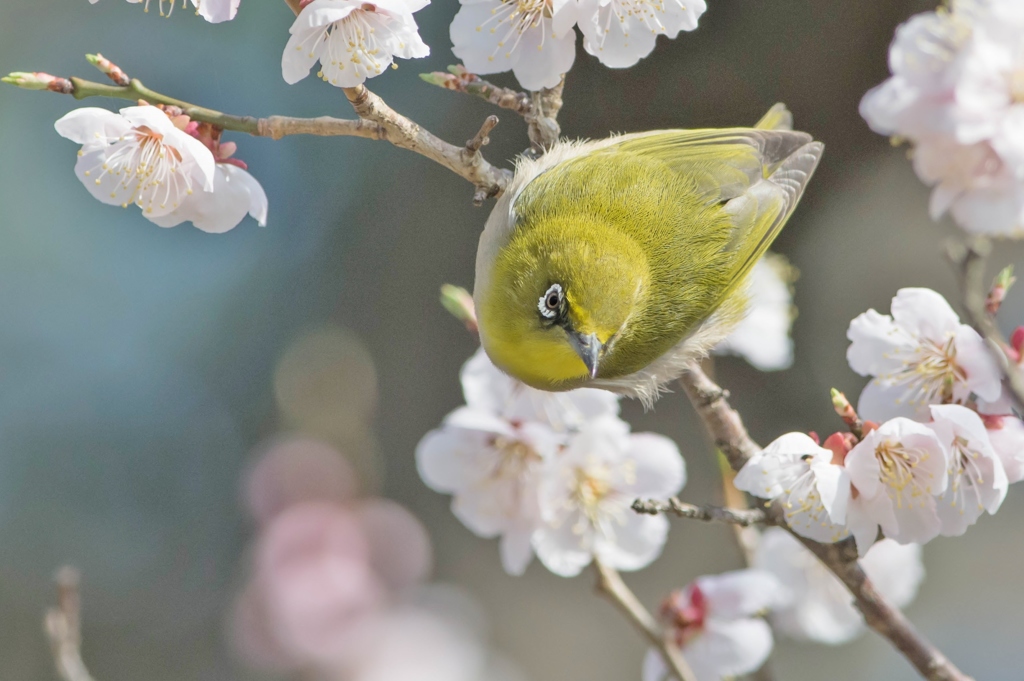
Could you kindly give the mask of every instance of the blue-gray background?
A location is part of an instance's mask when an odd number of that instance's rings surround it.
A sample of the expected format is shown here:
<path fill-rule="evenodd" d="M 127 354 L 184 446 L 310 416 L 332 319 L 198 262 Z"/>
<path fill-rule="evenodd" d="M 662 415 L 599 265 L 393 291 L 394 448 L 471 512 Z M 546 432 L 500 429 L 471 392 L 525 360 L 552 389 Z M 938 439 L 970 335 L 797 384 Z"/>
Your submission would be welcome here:
<path fill-rule="evenodd" d="M 163 231 L 138 215 L 93 201 L 72 174 L 76 147 L 54 133 L 52 122 L 78 103 L 66 96 L 0 89 L 0 680 L 53 678 L 39 617 L 51 598 L 51 573 L 65 561 L 78 565 L 86 576 L 86 656 L 98 679 L 256 679 L 231 656 L 222 626 L 252 533 L 238 502 L 237 482 L 251 447 L 280 426 L 272 385 L 274 368 L 289 342 L 305 330 L 333 323 L 352 329 L 371 348 L 381 384 L 376 426 L 384 491 L 423 518 L 437 547 L 437 578 L 460 583 L 484 604 L 493 626 L 492 640 L 535 680 L 638 678 L 643 645 L 608 605 L 594 597 L 589 577 L 562 581 L 535 565 L 523 579 L 503 575 L 494 543 L 475 538 L 450 516 L 447 499 L 428 491 L 416 477 L 411 454 L 419 437 L 460 401 L 456 371 L 474 343 L 437 305 L 437 287 L 446 281 L 471 286 L 476 238 L 487 212 L 470 205 L 471 190 L 461 179 L 415 155 L 367 140 L 294 138 L 276 142 L 230 135 L 270 197 L 270 225 L 261 230 L 248 220 L 226 235 L 207 235 L 187 226 Z M 654 56 L 629 71 L 608 71 L 581 50 L 568 82 L 562 127 L 566 135 L 600 137 L 611 131 L 750 124 L 775 101 L 787 101 L 801 127 L 827 143 L 826 158 L 799 211 L 776 245 L 799 266 L 796 366 L 783 374 L 761 375 L 736 360 L 719 361 L 718 373 L 762 442 L 790 429 L 834 430 L 826 394 L 833 385 L 855 394 L 863 382 L 844 366 L 845 326 L 870 305 L 883 309 L 899 286 L 930 285 L 955 298 L 955 280 L 941 255 L 941 242 L 955 231 L 927 219 L 925 194 L 900 151 L 869 132 L 855 110 L 861 94 L 886 76 L 885 50 L 897 23 L 935 1 L 713 0 L 696 33 L 659 44 Z M 181 8 L 167 21 L 120 0 L 8 0 L 0 5 L 0 71 L 31 70 L 99 78 L 82 56 L 99 50 L 158 91 L 238 114 L 351 115 L 341 92 L 314 79 L 287 87 L 278 66 L 291 16 L 282 2 L 246 0 L 236 21 L 213 27 Z M 1002 511 L 958 539 L 939 539 L 925 548 L 928 578 L 909 614 L 926 633 L 977 679 L 1020 679 L 1024 494 L 1014 488 Z M 371 83 L 386 100 L 449 141 L 469 138 L 489 110 L 482 103 L 428 87 L 415 74 L 452 64 L 446 29 L 457 3 L 439 0 L 416 15 L 434 54 Z M 872 634 L 840 649 L 782 644 L 773 663 L 781 680 L 914 679 L 910 666 Z M 647 602 L 703 573 L 739 566 L 726 528 L 676 524 L 663 559 L 629 580 Z M 669 394 L 649 413 L 627 406 L 635 428 L 657 430 L 678 440 L 691 470 L 687 499 L 715 499 L 715 466 L 684 398 Z M 506 113 L 486 154 L 497 163 L 526 145 L 523 124 Z M 1017 297 L 1004 312 L 1007 326 L 1024 311 Z M 1012 247 L 998 252 L 1008 262 L 1022 253 Z M 86 104 L 115 108 L 119 102 L 92 100 Z"/>

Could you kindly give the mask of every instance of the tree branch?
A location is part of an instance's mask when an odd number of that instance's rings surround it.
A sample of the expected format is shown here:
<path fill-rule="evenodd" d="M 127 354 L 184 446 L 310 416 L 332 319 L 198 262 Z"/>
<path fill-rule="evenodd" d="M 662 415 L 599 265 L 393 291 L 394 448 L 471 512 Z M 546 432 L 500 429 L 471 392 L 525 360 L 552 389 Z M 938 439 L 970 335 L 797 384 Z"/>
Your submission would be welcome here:
<path fill-rule="evenodd" d="M 858 563 L 856 549 L 852 541 L 848 540 L 834 544 L 821 544 L 792 533 L 810 550 L 847 586 L 855 600 L 855 604 L 869 626 L 892 643 L 927 681 L 972 681 L 964 674 L 922 635 L 913 626 L 901 611 L 890 604 L 879 594 Z M 724 453 L 733 469 L 738 471 L 751 456 L 760 451 L 759 447 L 749 436 L 738 413 L 727 403 L 728 394 L 705 375 L 698 364 L 692 363 L 680 381 L 716 447 Z M 771 504 L 767 509 L 767 516 L 776 524 L 788 529 L 781 504 Z"/>
<path fill-rule="evenodd" d="M 58 594 L 58 606 L 48 610 L 45 616 L 44 625 L 51 647 L 57 673 L 62 681 L 94 681 L 82 659 L 80 649 L 81 644 L 79 578 L 77 571 L 69 567 L 64 567 L 57 574 Z"/>
<path fill-rule="evenodd" d="M 696 505 L 682 502 L 675 496 L 666 501 L 662 501 L 653 499 L 645 500 L 638 499 L 633 502 L 632 508 L 635 512 L 646 515 L 671 514 L 679 517 L 712 522 L 718 522 L 743 527 L 747 527 L 759 524 L 773 524 L 771 519 L 761 509 L 733 509 L 710 505 Z"/>
<path fill-rule="evenodd" d="M 654 618 L 646 609 L 623 581 L 617 571 L 604 565 L 599 561 L 595 560 L 594 564 L 598 575 L 597 590 L 611 601 L 660 653 L 669 669 L 678 681 L 697 681 L 696 677 L 674 642 L 665 635 Z"/>
<path fill-rule="evenodd" d="M 988 258 L 991 252 L 991 243 L 985 238 L 979 237 L 965 244 L 950 244 L 947 254 L 952 263 L 959 267 L 964 299 L 964 305 L 971 323 L 988 342 L 989 348 L 1007 379 L 1008 386 L 1014 397 L 1018 407 L 1024 409 L 1024 378 L 1017 364 L 1009 359 L 1003 351 L 1008 345 L 988 308 L 989 289 L 985 281 L 985 272 Z"/>

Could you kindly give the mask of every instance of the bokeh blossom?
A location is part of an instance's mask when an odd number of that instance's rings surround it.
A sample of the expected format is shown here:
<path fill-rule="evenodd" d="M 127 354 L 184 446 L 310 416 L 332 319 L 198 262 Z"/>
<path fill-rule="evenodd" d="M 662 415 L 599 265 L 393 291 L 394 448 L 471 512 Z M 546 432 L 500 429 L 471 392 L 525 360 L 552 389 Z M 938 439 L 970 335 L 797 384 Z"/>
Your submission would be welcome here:
<path fill-rule="evenodd" d="M 768 528 L 761 534 L 752 566 L 773 574 L 792 597 L 790 601 L 772 611 L 770 619 L 776 631 L 798 640 L 807 640 L 834 645 L 847 642 L 865 630 L 864 619 L 853 605 L 853 598 L 846 586 L 791 534 L 780 528 Z M 906 606 L 912 601 L 924 576 L 920 545 L 913 544 L 902 545 L 890 539 L 884 539 L 874 545 L 860 561 L 861 566 L 879 593 L 896 607 Z"/>
<path fill-rule="evenodd" d="M 793 343 L 790 332 L 795 315 L 791 286 L 796 276 L 796 271 L 783 256 L 769 253 L 756 263 L 750 275 L 748 287 L 749 302 L 746 316 L 714 350 L 714 354 L 731 354 L 741 356 L 757 369 L 767 371 L 786 369 L 793 364 Z"/>
<path fill-rule="evenodd" d="M 781 583 L 769 572 L 747 569 L 700 577 L 684 589 L 670 595 L 662 606 L 661 615 L 667 621 L 671 632 L 698 681 L 717 681 L 750 673 L 761 667 L 771 653 L 773 642 L 771 628 L 760 616 L 787 603 L 790 596 Z M 658 651 L 650 649 L 644 659 L 642 681 L 667 681 L 673 678 Z"/>
<path fill-rule="evenodd" d="M 947 8 L 916 15 L 898 28 L 888 56 L 892 77 L 863 96 L 860 112 L 875 132 L 907 140 L 914 146 L 914 167 L 921 179 L 934 187 L 930 208 L 935 219 L 948 210 L 964 230 L 981 233 L 1018 236 L 1024 234 L 1024 77 L 1024 13 L 1018 0 L 953 0 Z"/>
<path fill-rule="evenodd" d="M 293 84 L 307 77 L 314 64 L 319 60 L 321 68 L 317 76 L 337 87 L 353 87 L 383 72 L 396 58 L 421 58 L 429 55 L 429 48 L 420 37 L 413 13 L 428 5 L 429 0 L 383 0 L 371 3 L 354 0 L 314 0 L 303 7 L 290 29 L 291 36 L 282 55 L 282 74 L 286 83 Z"/>

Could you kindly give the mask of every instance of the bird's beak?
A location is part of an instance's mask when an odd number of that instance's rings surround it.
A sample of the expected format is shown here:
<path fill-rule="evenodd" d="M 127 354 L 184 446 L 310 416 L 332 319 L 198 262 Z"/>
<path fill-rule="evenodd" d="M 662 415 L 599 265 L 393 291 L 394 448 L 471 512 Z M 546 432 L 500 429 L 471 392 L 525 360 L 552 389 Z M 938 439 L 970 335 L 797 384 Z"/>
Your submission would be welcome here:
<path fill-rule="evenodd" d="M 599 365 L 599 361 L 603 353 L 604 346 L 600 341 L 595 333 L 585 335 L 571 331 L 568 336 L 573 347 L 585 365 L 589 373 L 591 378 L 595 378 L 598 372 Z"/>

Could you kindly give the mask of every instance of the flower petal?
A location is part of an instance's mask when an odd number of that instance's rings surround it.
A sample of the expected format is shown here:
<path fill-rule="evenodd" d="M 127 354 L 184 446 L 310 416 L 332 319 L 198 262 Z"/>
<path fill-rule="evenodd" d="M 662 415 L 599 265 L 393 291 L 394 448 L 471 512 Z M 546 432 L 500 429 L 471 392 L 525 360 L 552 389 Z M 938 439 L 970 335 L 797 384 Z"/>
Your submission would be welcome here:
<path fill-rule="evenodd" d="M 125 118 L 105 109 L 94 107 L 84 107 L 72 111 L 56 121 L 54 125 L 57 132 L 63 137 L 89 148 L 97 145 L 104 146 L 110 142 L 115 141 L 129 132 L 132 126 Z"/>

